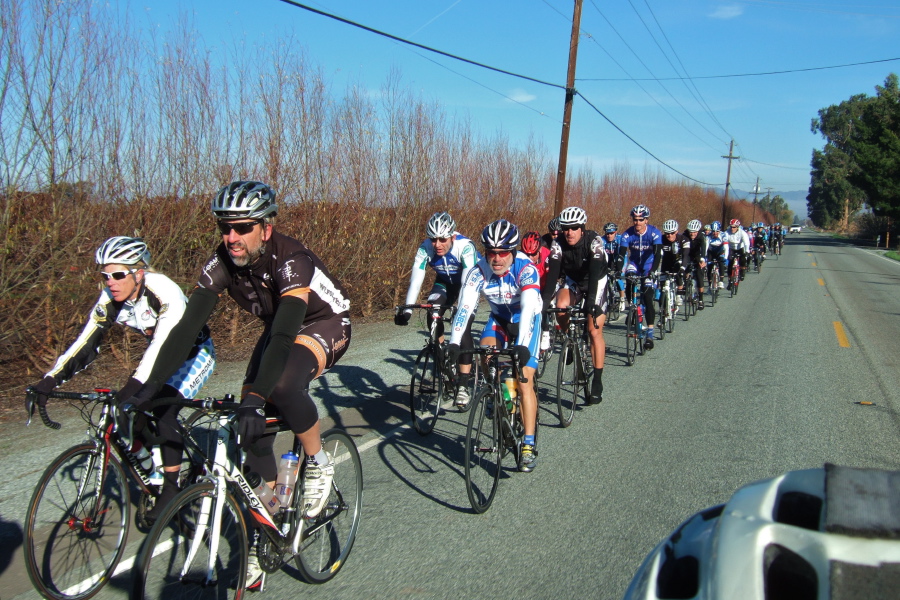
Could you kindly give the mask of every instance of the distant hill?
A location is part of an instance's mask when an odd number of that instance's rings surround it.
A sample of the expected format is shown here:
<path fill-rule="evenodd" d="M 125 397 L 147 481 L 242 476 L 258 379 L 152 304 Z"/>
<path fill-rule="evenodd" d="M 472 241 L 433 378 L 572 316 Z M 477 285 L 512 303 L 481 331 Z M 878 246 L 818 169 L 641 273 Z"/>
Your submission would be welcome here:
<path fill-rule="evenodd" d="M 790 208 L 798 217 L 802 219 L 808 217 L 807 208 L 807 204 L 806 197 L 809 190 L 789 191 L 773 191 L 771 193 L 772 197 L 778 195 L 784 198 Z M 732 188 L 731 194 L 739 198 L 744 198 L 752 200 L 753 196 L 752 192 Z M 762 193 L 760 197 L 765 196 Z"/>

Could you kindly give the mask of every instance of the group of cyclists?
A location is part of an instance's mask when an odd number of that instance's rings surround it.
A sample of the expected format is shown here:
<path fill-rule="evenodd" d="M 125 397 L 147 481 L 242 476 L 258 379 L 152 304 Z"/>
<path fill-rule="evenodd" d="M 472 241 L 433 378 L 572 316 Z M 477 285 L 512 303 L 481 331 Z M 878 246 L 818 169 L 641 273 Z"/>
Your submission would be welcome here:
<path fill-rule="evenodd" d="M 50 393 L 96 359 L 102 337 L 116 323 L 143 333 L 149 344 L 139 364 L 117 394 L 118 405 L 137 407 L 120 413 L 121 438 L 136 453 L 147 438 L 162 439 L 162 487 L 147 517 L 151 523 L 179 491 L 178 474 L 184 448 L 173 423 L 178 407 L 153 408 L 153 399 L 164 397 L 194 398 L 215 368 L 215 349 L 206 324 L 221 294 L 228 293 L 241 308 L 263 319 L 264 331 L 255 344 L 244 380 L 236 428 L 238 445 L 246 451 L 246 465 L 273 486 L 277 471 L 273 434 L 265 434 L 266 417 L 281 413 L 303 447 L 307 462 L 301 487 L 305 514 L 313 517 L 323 508 L 335 469 L 330 457 L 322 448 L 317 410 L 309 394 L 310 382 L 332 368 L 348 349 L 351 337 L 348 291 L 304 243 L 275 231 L 276 193 L 267 185 L 257 181 L 236 181 L 220 189 L 210 206 L 222 239 L 202 268 L 189 299 L 172 280 L 152 269 L 149 248 L 141 238 L 118 236 L 106 240 L 94 254 L 104 286 L 80 335 L 32 389 L 38 405 L 45 406 Z M 535 435 L 538 408 L 534 381 L 540 353 L 552 343 L 547 307 L 581 306 L 586 318 L 593 370 L 587 405 L 603 401 L 604 329 L 610 302 L 634 302 L 622 281 L 627 274 L 641 277 L 640 293 L 649 326 L 644 347 L 653 349 L 654 299 L 659 273 L 676 273 L 680 288 L 686 277 L 695 277 L 702 310 L 707 269 L 715 262 L 725 274 L 729 261 L 738 260 L 744 268 L 752 249 L 779 248 L 785 234 L 779 223 L 768 228 L 759 222 L 749 235 L 734 218 L 725 232 L 718 221 L 705 226 L 693 219 L 682 233 L 676 220 L 665 220 L 661 230 L 649 224 L 650 208 L 640 204 L 631 210 L 632 225 L 620 234 L 616 223 L 606 223 L 601 234 L 587 227 L 587 214 L 581 207 L 568 207 L 548 223 L 548 231 L 520 233 L 517 226 L 502 218 L 487 225 L 480 234 L 480 246 L 457 231 L 454 219 L 446 212 L 435 213 L 425 225 L 426 237 L 415 254 L 405 304 L 416 303 L 429 266 L 436 278 L 427 298 L 430 303 L 454 306 L 447 356 L 458 364 L 455 403 L 463 408 L 471 401 L 468 382 L 472 372 L 473 320 L 481 295 L 487 299 L 490 311 L 479 341 L 482 346 L 512 346 L 521 369 L 519 391 L 525 432 L 519 468 L 527 473 L 537 466 Z M 248 588 L 259 587 L 263 573 L 251 551 Z M 405 309 L 394 316 L 396 325 L 407 326 L 413 311 Z M 557 325 L 565 329 L 568 316 L 559 312 Z M 618 282 L 618 292 L 610 296 L 609 278 Z"/>

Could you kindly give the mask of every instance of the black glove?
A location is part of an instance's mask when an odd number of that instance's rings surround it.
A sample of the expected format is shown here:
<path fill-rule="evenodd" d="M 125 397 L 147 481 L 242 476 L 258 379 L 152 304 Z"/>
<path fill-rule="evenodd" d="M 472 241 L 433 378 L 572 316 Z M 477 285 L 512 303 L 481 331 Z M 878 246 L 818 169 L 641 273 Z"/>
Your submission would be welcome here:
<path fill-rule="evenodd" d="M 531 357 L 531 353 L 528 347 L 521 345 L 516 345 L 513 349 L 519 364 L 520 369 L 526 366 Z"/>
<path fill-rule="evenodd" d="M 602 306 L 595 304 L 590 307 L 589 311 L 592 318 L 596 320 L 603 315 Z"/>
<path fill-rule="evenodd" d="M 32 387 L 37 405 L 43 407 L 47 405 L 49 395 L 55 388 L 57 384 L 55 378 L 52 376 L 46 376 L 38 383 Z"/>
<path fill-rule="evenodd" d="M 253 393 L 249 393 L 242 399 L 240 408 L 237 411 L 238 426 L 237 443 L 243 448 L 247 448 L 264 434 L 266 425 L 265 411 L 264 410 L 265 400 L 259 395 Z"/>
<path fill-rule="evenodd" d="M 447 346 L 446 350 L 446 354 L 448 363 L 452 365 L 456 365 L 458 361 L 459 357 L 461 353 L 461 348 L 459 344 L 452 343 Z"/>
<path fill-rule="evenodd" d="M 407 326 L 410 320 L 412 313 L 410 312 L 400 312 L 394 315 L 394 321 L 395 325 L 402 326 Z"/>

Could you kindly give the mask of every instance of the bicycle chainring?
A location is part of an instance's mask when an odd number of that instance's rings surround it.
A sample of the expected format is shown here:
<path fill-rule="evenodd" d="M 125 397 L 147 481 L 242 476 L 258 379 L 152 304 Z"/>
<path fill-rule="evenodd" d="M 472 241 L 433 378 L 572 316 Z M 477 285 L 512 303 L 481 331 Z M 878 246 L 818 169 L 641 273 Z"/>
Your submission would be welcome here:
<path fill-rule="evenodd" d="M 265 572 L 270 574 L 277 571 L 289 560 L 288 551 L 280 549 L 265 535 L 260 535 L 257 547 L 257 554 L 260 567 Z"/>

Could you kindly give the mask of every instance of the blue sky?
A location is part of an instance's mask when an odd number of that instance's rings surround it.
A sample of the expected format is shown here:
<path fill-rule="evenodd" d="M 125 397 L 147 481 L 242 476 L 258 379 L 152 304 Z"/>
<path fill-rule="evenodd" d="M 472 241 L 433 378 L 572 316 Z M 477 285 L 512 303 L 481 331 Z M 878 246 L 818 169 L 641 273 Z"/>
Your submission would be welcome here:
<path fill-rule="evenodd" d="M 569 166 L 589 165 L 599 174 L 620 164 L 637 171 L 662 169 L 671 179 L 681 179 L 607 122 L 584 101 L 589 101 L 620 129 L 663 162 L 692 179 L 711 184 L 725 184 L 729 139 L 736 142 L 732 187 L 749 191 L 760 177 L 760 187 L 781 191 L 807 190 L 811 149 L 823 147 L 822 138 L 810 132 L 810 123 L 820 109 L 860 93 L 872 94 L 890 72 L 900 72 L 900 61 L 839 68 L 757 76 L 717 77 L 828 67 L 900 57 L 900 2 L 883 0 L 825 1 L 584 0 L 576 77 L 578 91 L 571 124 Z M 564 94 L 561 89 L 497 73 L 423 51 L 274 0 L 194 0 L 188 3 L 129 0 L 132 10 L 163 30 L 173 25 L 179 11 L 189 13 L 208 46 L 227 44 L 237 37 L 267 44 L 290 36 L 304 48 L 310 61 L 321 67 L 338 95 L 350 84 L 359 84 L 376 95 L 392 69 L 399 70 L 404 85 L 428 100 L 441 104 L 449 115 L 470 120 L 474 129 L 487 137 L 502 132 L 515 145 L 524 146 L 530 135 L 541 142 L 554 162 L 558 156 Z M 412 41 L 543 82 L 565 85 L 574 0 L 318 0 L 303 3 Z M 687 74 L 692 81 L 668 79 Z"/>

